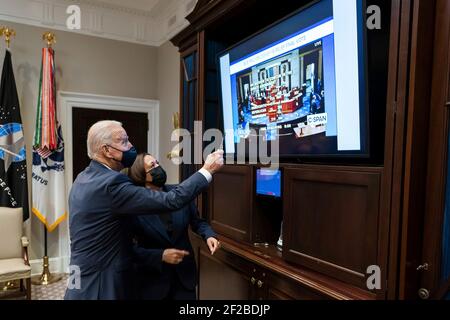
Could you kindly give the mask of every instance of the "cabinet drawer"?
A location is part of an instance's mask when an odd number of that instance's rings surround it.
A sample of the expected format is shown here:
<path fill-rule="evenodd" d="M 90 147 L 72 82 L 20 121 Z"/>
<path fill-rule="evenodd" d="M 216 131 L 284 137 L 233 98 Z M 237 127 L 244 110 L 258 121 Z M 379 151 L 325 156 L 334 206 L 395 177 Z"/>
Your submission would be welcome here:
<path fill-rule="evenodd" d="M 267 280 L 268 281 L 267 298 L 269 300 L 323 300 L 330 299 L 315 292 L 298 284 L 293 281 L 275 274 L 269 274 Z"/>

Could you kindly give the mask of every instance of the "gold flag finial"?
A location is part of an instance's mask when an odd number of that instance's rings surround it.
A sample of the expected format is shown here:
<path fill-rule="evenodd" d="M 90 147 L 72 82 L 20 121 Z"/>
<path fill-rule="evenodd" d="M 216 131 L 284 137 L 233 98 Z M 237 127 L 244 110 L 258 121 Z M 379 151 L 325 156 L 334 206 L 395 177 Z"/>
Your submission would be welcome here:
<path fill-rule="evenodd" d="M 175 130 L 180 129 L 180 116 L 179 112 L 175 112 L 172 116 L 173 129 Z M 181 152 L 178 148 L 174 148 L 172 151 L 167 154 L 167 158 L 170 160 L 174 159 L 175 158 L 179 158 L 180 156 L 180 152 Z"/>
<path fill-rule="evenodd" d="M 56 43 L 56 37 L 54 33 L 50 32 L 45 32 L 43 35 L 42 39 L 47 42 L 47 47 L 52 47 L 52 45 Z"/>
<path fill-rule="evenodd" d="M 180 127 L 180 125 L 179 112 L 175 112 L 172 117 L 173 123 L 174 130 L 175 129 L 179 129 Z"/>
<path fill-rule="evenodd" d="M 0 27 L 1 35 L 5 37 L 5 41 L 7 45 L 7 49 L 8 48 L 10 47 L 10 43 L 11 37 L 15 36 L 16 34 L 15 30 L 11 28 L 7 27 L 2 27 L 1 29 Z"/>

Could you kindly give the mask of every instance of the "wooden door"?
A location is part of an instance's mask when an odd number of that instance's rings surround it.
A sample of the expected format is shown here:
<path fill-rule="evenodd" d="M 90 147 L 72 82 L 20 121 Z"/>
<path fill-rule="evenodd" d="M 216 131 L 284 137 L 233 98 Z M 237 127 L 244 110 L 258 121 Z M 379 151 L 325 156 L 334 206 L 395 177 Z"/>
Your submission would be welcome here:
<path fill-rule="evenodd" d="M 367 289 L 366 276 L 368 266 L 379 265 L 377 243 L 384 235 L 379 233 L 380 216 L 379 207 L 381 169 L 375 168 L 316 166 L 304 166 L 296 168 L 286 168 L 284 172 L 284 181 L 283 258 L 290 262 L 301 265 L 351 284 Z M 381 297 L 383 293 L 381 289 L 378 293 Z"/>
<path fill-rule="evenodd" d="M 449 231 L 450 223 L 449 219 L 450 213 L 445 211 L 449 204 L 448 190 L 449 185 L 449 116 L 450 96 L 449 84 L 450 74 L 450 0 L 438 0 L 436 10 L 435 42 L 434 47 L 432 93 L 430 109 L 430 119 L 429 140 L 425 212 L 422 255 L 422 262 L 416 267 L 420 274 L 420 286 L 418 290 L 419 297 L 423 299 L 441 299 L 448 295 L 450 287 L 449 266 Z"/>
<path fill-rule="evenodd" d="M 251 224 L 253 211 L 253 197 L 254 191 L 253 182 L 254 180 L 252 167 L 239 165 L 227 165 L 219 172 L 215 176 L 210 188 L 210 223 L 214 230 L 218 233 L 236 240 L 245 241 L 252 241 L 252 236 L 251 232 L 252 226 Z"/>
<path fill-rule="evenodd" d="M 148 142 L 147 143 L 148 123 L 148 116 L 146 113 L 142 113 L 115 111 L 95 109 L 77 108 L 73 108 L 72 114 L 73 124 L 73 179 L 90 164 L 90 160 L 87 155 L 87 132 L 92 125 L 98 121 L 103 120 L 115 120 L 122 123 L 129 137 L 129 141 L 134 145 L 139 152 L 147 152 Z"/>
<path fill-rule="evenodd" d="M 204 250 L 199 250 L 199 261 L 198 265 L 200 278 L 199 283 L 199 300 L 248 300 L 253 298 L 253 289 L 251 286 L 251 278 L 247 272 L 243 272 L 238 266 L 234 266 L 232 261 L 227 261 L 224 252 L 219 252 L 214 256 Z"/>

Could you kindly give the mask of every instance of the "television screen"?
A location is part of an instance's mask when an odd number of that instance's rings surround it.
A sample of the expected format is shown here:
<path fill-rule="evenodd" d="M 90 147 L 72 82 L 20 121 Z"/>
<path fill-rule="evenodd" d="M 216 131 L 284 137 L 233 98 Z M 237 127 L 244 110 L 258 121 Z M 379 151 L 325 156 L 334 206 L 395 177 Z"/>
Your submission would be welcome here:
<path fill-rule="evenodd" d="M 365 26 L 363 0 L 322 0 L 293 14 L 220 54 L 219 59 L 222 104 L 225 138 L 225 149 L 227 154 L 236 154 L 237 143 L 243 142 L 256 134 L 262 141 L 271 141 L 278 138 L 280 157 L 325 156 L 368 156 L 368 105 L 366 101 L 365 42 Z"/>
<path fill-rule="evenodd" d="M 257 169 L 256 180 L 256 193 L 259 195 L 269 196 L 276 197 L 281 197 L 281 170 L 265 169 Z"/>

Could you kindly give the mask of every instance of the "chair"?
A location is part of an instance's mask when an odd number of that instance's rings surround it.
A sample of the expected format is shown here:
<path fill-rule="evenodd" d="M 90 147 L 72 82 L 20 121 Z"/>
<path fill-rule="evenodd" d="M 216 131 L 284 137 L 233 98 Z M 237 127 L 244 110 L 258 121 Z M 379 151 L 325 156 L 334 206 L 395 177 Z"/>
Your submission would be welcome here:
<path fill-rule="evenodd" d="M 6 282 L 20 280 L 20 293 L 16 292 L 7 296 L 3 296 L 4 298 L 8 298 L 25 295 L 28 300 L 31 300 L 31 269 L 28 257 L 28 247 L 29 243 L 27 238 L 22 236 L 22 226 L 23 212 L 22 208 L 12 208 L 0 207 L 0 282 Z M 26 288 L 24 288 L 24 279 L 26 282 Z"/>

